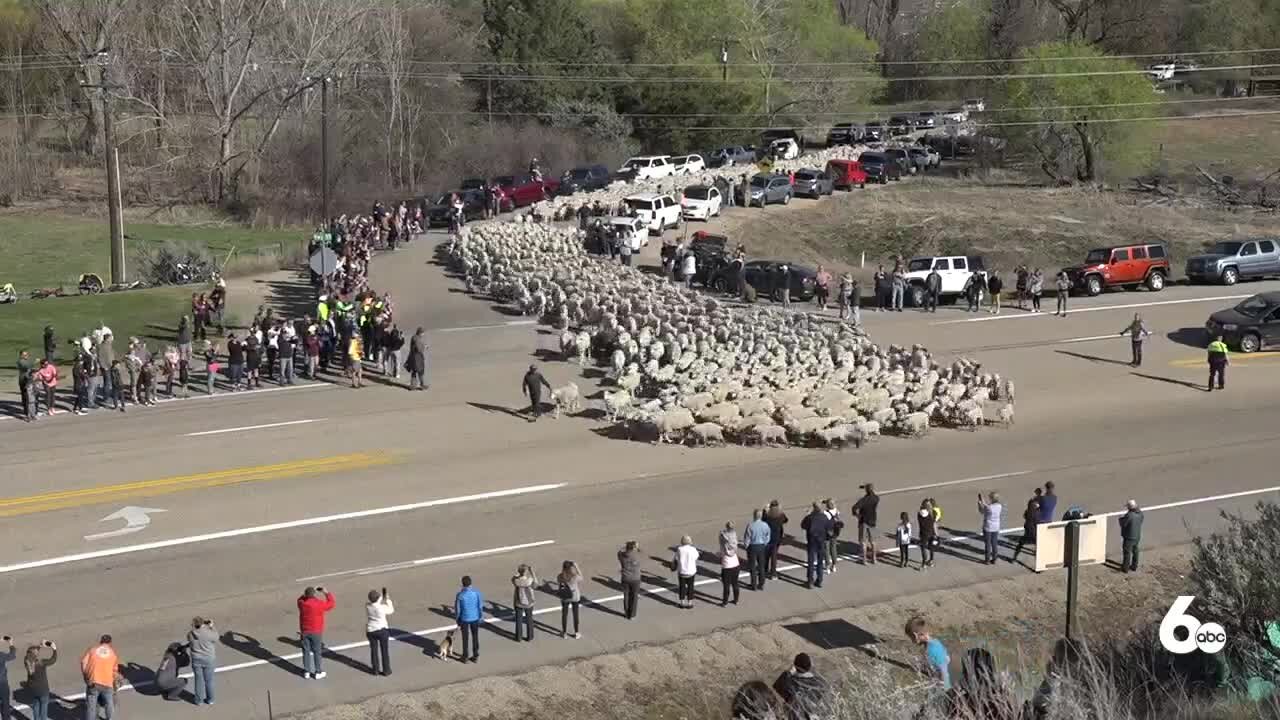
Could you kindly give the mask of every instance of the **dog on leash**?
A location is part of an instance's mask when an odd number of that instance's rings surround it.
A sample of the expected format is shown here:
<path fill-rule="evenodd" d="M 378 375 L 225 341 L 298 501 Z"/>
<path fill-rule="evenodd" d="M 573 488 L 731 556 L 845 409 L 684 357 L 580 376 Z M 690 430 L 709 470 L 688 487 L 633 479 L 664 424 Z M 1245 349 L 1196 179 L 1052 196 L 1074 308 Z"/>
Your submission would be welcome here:
<path fill-rule="evenodd" d="M 436 658 L 442 660 L 447 660 L 451 657 L 453 642 L 454 630 L 449 630 L 444 638 L 439 644 L 439 648 L 436 654 Z"/>

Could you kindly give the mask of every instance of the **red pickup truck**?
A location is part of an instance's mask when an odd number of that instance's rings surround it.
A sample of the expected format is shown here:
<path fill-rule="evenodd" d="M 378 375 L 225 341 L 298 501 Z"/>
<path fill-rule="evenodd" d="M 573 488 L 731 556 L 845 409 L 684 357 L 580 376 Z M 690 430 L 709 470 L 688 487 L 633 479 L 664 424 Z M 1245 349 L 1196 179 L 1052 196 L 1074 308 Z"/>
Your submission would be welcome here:
<path fill-rule="evenodd" d="M 544 176 L 541 180 L 537 180 L 531 175 L 527 173 L 495 177 L 494 181 L 502 191 L 505 197 L 505 205 L 504 210 L 527 206 L 554 196 L 558 191 L 560 183 L 557 179 Z"/>

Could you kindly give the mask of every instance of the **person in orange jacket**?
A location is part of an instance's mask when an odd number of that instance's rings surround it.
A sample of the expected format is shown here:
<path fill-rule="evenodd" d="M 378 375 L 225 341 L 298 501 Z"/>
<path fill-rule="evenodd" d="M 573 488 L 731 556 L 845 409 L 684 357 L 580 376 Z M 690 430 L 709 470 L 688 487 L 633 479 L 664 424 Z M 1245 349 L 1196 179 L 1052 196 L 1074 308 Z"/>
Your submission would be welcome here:
<path fill-rule="evenodd" d="M 323 679 L 328 675 L 322 669 L 323 635 L 325 624 L 325 615 L 336 606 L 335 596 L 321 587 L 307 587 L 302 595 L 297 601 L 305 677 L 309 679 Z"/>
<path fill-rule="evenodd" d="M 116 689 L 116 681 L 119 671 L 119 662 L 118 657 L 112 645 L 112 636 L 104 634 L 97 645 L 89 648 L 84 654 L 81 660 L 81 666 L 86 685 L 84 720 L 96 720 L 99 702 L 105 707 L 105 719 L 111 720 L 114 713 L 114 696 Z"/>

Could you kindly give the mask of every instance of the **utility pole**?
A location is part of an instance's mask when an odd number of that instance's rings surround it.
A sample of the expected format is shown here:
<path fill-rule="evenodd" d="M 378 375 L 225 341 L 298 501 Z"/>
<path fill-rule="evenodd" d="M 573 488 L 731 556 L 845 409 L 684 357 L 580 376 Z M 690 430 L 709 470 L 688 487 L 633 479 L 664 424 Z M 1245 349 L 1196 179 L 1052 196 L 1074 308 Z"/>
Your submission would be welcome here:
<path fill-rule="evenodd" d="M 722 66 L 722 82 L 727 82 L 728 56 L 728 40 L 723 38 L 720 53 L 720 63 Z"/>
<path fill-rule="evenodd" d="M 85 58 L 85 61 L 91 61 L 103 68 L 101 85 L 82 83 L 82 87 L 99 90 L 103 111 L 104 150 L 106 161 L 110 246 L 110 285 L 123 285 L 126 281 L 122 211 L 122 194 L 121 190 L 118 149 L 116 145 L 111 91 L 123 87 L 110 84 L 107 77 L 110 59 L 108 50 L 102 50 Z"/>
<path fill-rule="evenodd" d="M 1065 549 L 1067 574 L 1066 619 L 1065 636 L 1069 641 L 1078 638 L 1078 621 L 1077 617 L 1080 559 L 1080 526 L 1078 521 L 1071 521 L 1065 528 Z"/>
<path fill-rule="evenodd" d="M 331 81 L 331 77 L 325 76 L 320 80 L 322 101 L 321 116 L 322 172 L 322 197 L 323 221 L 327 233 L 332 222 L 329 166 L 330 156 L 329 129 L 329 86 Z"/>

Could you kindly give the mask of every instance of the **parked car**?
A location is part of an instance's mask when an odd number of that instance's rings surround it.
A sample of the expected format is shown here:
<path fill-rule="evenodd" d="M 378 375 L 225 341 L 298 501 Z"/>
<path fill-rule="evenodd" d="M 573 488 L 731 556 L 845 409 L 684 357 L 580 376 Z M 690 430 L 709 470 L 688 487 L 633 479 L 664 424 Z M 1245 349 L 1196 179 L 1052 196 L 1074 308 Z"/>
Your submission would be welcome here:
<path fill-rule="evenodd" d="M 673 165 L 673 175 L 679 175 L 699 173 L 706 169 L 706 164 L 702 156 L 697 154 L 672 157 L 671 162 Z"/>
<path fill-rule="evenodd" d="M 754 149 L 743 146 L 729 146 L 712 151 L 706 159 L 709 166 L 718 167 L 746 164 L 755 164 L 756 156 Z"/>
<path fill-rule="evenodd" d="M 900 180 L 902 176 L 901 166 L 896 161 L 891 159 L 883 152 L 862 152 L 858 161 L 869 182 L 885 184 L 892 180 Z"/>
<path fill-rule="evenodd" d="M 1222 242 L 1213 245 L 1206 253 L 1188 258 L 1186 265 L 1186 276 L 1190 282 L 1210 282 L 1233 285 L 1240 280 L 1270 276 L 1280 276 L 1280 240 L 1259 239 L 1242 241 Z"/>
<path fill-rule="evenodd" d="M 843 145 L 852 145 L 860 141 L 863 135 L 862 127 L 854 123 L 840 123 L 833 126 L 827 135 L 826 143 L 828 147 Z"/>
<path fill-rule="evenodd" d="M 638 217 L 645 221 L 645 225 L 651 233 L 660 234 L 666 229 L 679 226 L 681 211 L 680 205 L 670 195 L 654 193 L 642 193 L 625 197 L 626 206 L 635 211 Z"/>
<path fill-rule="evenodd" d="M 915 118 L 915 124 L 917 128 L 924 129 L 930 129 L 935 127 L 938 123 L 938 113 L 934 111 L 922 111 L 917 114 Z"/>
<path fill-rule="evenodd" d="M 756 205 L 763 207 L 768 204 L 778 202 L 788 205 L 793 195 L 793 190 L 788 177 L 783 175 L 775 175 L 757 174 L 751 178 L 749 192 L 746 205 Z"/>
<path fill-rule="evenodd" d="M 917 146 L 905 147 L 913 172 L 926 172 L 932 165 L 928 151 L 924 148 Z"/>
<path fill-rule="evenodd" d="M 804 144 L 803 140 L 798 131 L 792 128 L 775 128 L 766 130 L 761 133 L 761 145 L 765 148 L 769 148 L 772 143 L 776 140 L 785 139 L 793 140 L 799 148 L 803 149 Z"/>
<path fill-rule="evenodd" d="M 1159 243 L 1122 245 L 1091 250 L 1082 265 L 1064 268 L 1076 289 L 1081 290 L 1092 296 L 1096 296 L 1108 288 L 1119 286 L 1129 289 L 1135 289 L 1144 284 L 1152 291 L 1162 291 L 1170 274 L 1170 264 L 1166 247 Z"/>
<path fill-rule="evenodd" d="M 1147 76 L 1154 82 L 1160 82 L 1170 80 L 1174 77 L 1175 71 L 1175 64 L 1171 62 L 1161 62 L 1152 64 L 1147 66 L 1146 71 Z"/>
<path fill-rule="evenodd" d="M 712 279 L 731 263 L 732 259 L 727 248 L 727 237 L 720 235 L 714 235 L 701 230 L 692 234 L 688 247 L 688 251 L 693 253 L 696 260 L 694 282 L 709 287 Z"/>
<path fill-rule="evenodd" d="M 827 162 L 826 172 L 832 179 L 833 187 L 845 190 L 851 189 L 855 185 L 860 188 L 864 188 L 868 179 L 868 175 L 863 169 L 859 161 L 838 159 L 834 159 Z"/>
<path fill-rule="evenodd" d="M 485 210 L 485 196 L 482 190 L 460 190 L 453 191 L 439 194 L 428 199 L 424 212 L 429 227 L 440 227 L 447 226 L 453 210 L 452 205 L 452 196 L 456 194 L 463 202 L 463 209 L 464 217 L 467 221 L 483 218 Z"/>
<path fill-rule="evenodd" d="M 620 168 L 617 173 L 619 178 L 631 181 L 637 180 L 658 179 L 671 176 L 674 171 L 674 167 L 670 160 L 669 156 L 662 155 L 658 156 L 639 156 L 628 159 Z"/>
<path fill-rule="evenodd" d="M 887 131 L 884 126 L 880 121 L 873 121 L 865 125 L 863 129 L 863 142 L 877 142 L 882 141 L 887 134 Z"/>
<path fill-rule="evenodd" d="M 794 172 L 794 182 L 792 187 L 794 195 L 817 199 L 822 196 L 834 194 L 834 180 L 829 174 L 822 170 L 806 168 Z"/>
<path fill-rule="evenodd" d="M 781 138 L 771 142 L 769 149 L 769 156 L 776 160 L 786 160 L 798 158 L 800 154 L 800 146 L 794 139 L 786 138 Z"/>
<path fill-rule="evenodd" d="M 462 190 L 481 190 L 487 187 L 489 181 L 484 178 L 469 178 L 463 180 L 460 185 Z"/>
<path fill-rule="evenodd" d="M 783 262 L 774 260 L 754 260 L 746 263 L 743 269 L 746 282 L 756 290 L 759 297 L 782 301 L 781 273 L 780 269 Z M 792 263 L 786 263 L 790 269 L 790 296 L 793 301 L 808 301 L 814 296 L 816 273 L 812 268 Z M 736 267 L 730 262 L 713 275 L 710 282 L 712 289 L 721 292 L 738 292 Z"/>
<path fill-rule="evenodd" d="M 1227 346 L 1236 348 L 1243 353 L 1250 353 L 1280 344 L 1280 292 L 1270 292 L 1251 296 L 1232 308 L 1212 313 L 1205 325 L 1208 342 L 1220 334 Z"/>
<path fill-rule="evenodd" d="M 630 245 L 633 252 L 638 252 L 649 243 L 649 233 L 648 222 L 642 217 L 616 216 L 609 219 L 609 226 L 616 238 L 625 238 Z"/>
<path fill-rule="evenodd" d="M 897 136 L 909 134 L 914 129 L 912 121 L 910 117 L 906 115 L 895 115 L 890 117 L 888 124 L 889 136 Z"/>
<path fill-rule="evenodd" d="M 581 191 L 586 192 L 606 188 L 612 181 L 608 168 L 602 165 L 587 166 L 577 167 L 565 172 L 560 179 L 560 193 L 564 195 L 572 194 Z"/>
<path fill-rule="evenodd" d="M 705 221 L 720 214 L 723 200 L 720 191 L 715 186 L 701 185 L 685 187 L 681 203 L 681 215 L 688 220 L 696 219 Z"/>
<path fill-rule="evenodd" d="M 958 124 L 966 122 L 969 118 L 969 112 L 960 107 L 947 109 L 941 116 L 944 124 Z"/>
<path fill-rule="evenodd" d="M 925 305 L 925 281 L 932 270 L 936 269 L 941 277 L 941 298 L 948 300 L 962 295 L 969 277 L 975 272 L 985 277 L 985 264 L 982 256 L 926 256 L 913 258 L 907 263 L 905 277 L 908 284 L 907 300 L 913 305 L 919 307 Z"/>
<path fill-rule="evenodd" d="M 538 180 L 528 173 L 523 174 L 502 176 L 493 179 L 506 197 L 506 209 L 512 209 L 529 205 L 549 198 L 555 194 L 559 187 L 559 180 L 546 178 Z"/>
<path fill-rule="evenodd" d="M 977 112 L 985 112 L 985 103 L 983 99 L 979 98 L 971 98 L 964 101 L 963 108 L 966 112 L 972 113 Z"/>
<path fill-rule="evenodd" d="M 898 165 L 902 175 L 914 174 L 917 168 L 906 149 L 901 147 L 884 149 L 885 156 Z"/>
<path fill-rule="evenodd" d="M 932 146 L 928 144 L 922 144 L 917 146 L 924 151 L 928 158 L 929 166 L 935 168 L 941 165 L 942 158 L 940 152 Z"/>

